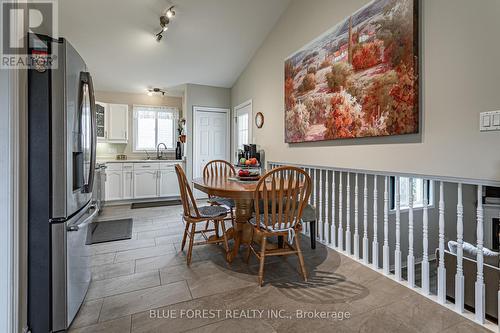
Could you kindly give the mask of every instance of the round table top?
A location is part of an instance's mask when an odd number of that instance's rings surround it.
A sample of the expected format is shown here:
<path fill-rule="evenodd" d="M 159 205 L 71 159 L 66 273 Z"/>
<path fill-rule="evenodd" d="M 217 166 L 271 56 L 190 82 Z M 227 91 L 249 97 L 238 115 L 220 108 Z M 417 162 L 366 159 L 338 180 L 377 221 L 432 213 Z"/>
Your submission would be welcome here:
<path fill-rule="evenodd" d="M 210 195 L 235 199 L 252 199 L 257 186 L 258 181 L 254 181 L 244 182 L 233 179 L 230 179 L 226 177 L 202 177 L 193 179 L 194 188 Z"/>
<path fill-rule="evenodd" d="M 215 196 L 234 199 L 253 199 L 255 191 L 257 187 L 258 181 L 239 181 L 233 178 L 223 177 L 202 177 L 193 179 L 194 188 L 210 195 Z M 284 190 L 286 190 L 288 186 L 288 182 L 284 182 Z M 279 189 L 279 181 L 277 184 L 277 189 Z M 268 188 L 270 183 L 266 182 Z M 299 186 L 303 186 L 302 181 Z"/>

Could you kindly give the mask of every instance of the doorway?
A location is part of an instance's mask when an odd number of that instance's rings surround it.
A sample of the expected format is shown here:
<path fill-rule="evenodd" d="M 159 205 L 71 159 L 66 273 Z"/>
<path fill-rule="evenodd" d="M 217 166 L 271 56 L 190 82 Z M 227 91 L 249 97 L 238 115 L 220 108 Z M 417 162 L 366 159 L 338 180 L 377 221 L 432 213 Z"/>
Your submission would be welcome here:
<path fill-rule="evenodd" d="M 234 144 L 233 151 L 233 160 L 236 164 L 238 156 L 238 150 L 243 150 L 243 145 L 249 144 L 253 142 L 252 126 L 253 122 L 253 110 L 252 99 L 239 105 L 234 108 L 234 127 L 233 140 Z"/>
<path fill-rule="evenodd" d="M 208 162 L 212 160 L 230 160 L 230 110 L 228 109 L 201 107 L 194 107 L 193 130 L 193 178 L 197 178 L 202 176 L 203 169 Z M 204 196 L 200 192 L 196 191 L 196 197 Z"/>

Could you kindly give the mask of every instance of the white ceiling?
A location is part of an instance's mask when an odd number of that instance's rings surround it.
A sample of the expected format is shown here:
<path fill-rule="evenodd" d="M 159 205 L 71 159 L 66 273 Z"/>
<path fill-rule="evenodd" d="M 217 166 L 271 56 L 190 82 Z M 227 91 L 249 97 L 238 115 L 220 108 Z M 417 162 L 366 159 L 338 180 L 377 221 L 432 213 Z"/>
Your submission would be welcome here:
<path fill-rule="evenodd" d="M 189 83 L 226 87 L 231 87 L 262 43 L 288 5 L 291 0 L 177 0 L 170 2 L 166 0 L 61 0 L 59 4 L 59 34 L 69 40 L 83 57 L 93 75 L 96 90 L 107 91 L 142 92 L 149 87 L 169 88 Z M 175 5 L 177 14 L 160 44 L 154 40 L 154 34 L 160 30 L 159 16 L 171 3 Z"/>

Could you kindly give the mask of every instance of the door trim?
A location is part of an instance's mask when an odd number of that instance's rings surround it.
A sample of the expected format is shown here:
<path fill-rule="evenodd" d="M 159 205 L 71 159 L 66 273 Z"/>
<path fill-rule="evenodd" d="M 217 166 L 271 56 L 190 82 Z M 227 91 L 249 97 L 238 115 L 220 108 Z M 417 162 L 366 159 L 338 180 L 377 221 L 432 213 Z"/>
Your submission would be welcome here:
<path fill-rule="evenodd" d="M 193 106 L 193 133 L 192 137 L 193 148 L 192 171 L 192 177 L 195 178 L 194 173 L 198 160 L 197 148 L 196 144 L 197 122 L 198 112 L 203 112 L 226 113 L 226 133 L 229 134 L 231 133 L 231 126 L 230 109 L 224 108 L 218 108 L 197 106 Z M 226 146 L 226 160 L 230 161 L 231 153 L 231 135 L 229 135 L 229 142 Z"/>
<path fill-rule="evenodd" d="M 237 156 L 236 153 L 238 148 L 237 145 L 237 126 L 236 122 L 237 116 L 237 112 L 241 109 L 246 108 L 244 107 L 250 106 L 251 111 L 249 117 L 249 143 L 254 143 L 253 136 L 253 126 L 254 122 L 253 109 L 253 99 L 249 99 L 233 108 L 233 120 L 232 118 L 233 130 L 231 136 L 232 146 L 231 144 L 232 152 L 232 157 L 236 163 Z"/>

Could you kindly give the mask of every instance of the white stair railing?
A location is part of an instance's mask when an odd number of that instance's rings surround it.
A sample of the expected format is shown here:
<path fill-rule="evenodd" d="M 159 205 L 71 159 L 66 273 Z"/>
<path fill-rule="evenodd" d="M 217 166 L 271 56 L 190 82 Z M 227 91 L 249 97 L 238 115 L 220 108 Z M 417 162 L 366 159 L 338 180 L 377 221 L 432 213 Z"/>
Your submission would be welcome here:
<path fill-rule="evenodd" d="M 372 253 L 372 263 L 375 269 L 379 269 L 379 259 L 378 254 L 379 256 L 378 233 L 378 196 L 377 181 L 377 177 L 378 176 L 374 175 L 373 198 L 373 230 Z"/>
<path fill-rule="evenodd" d="M 483 324 L 485 319 L 485 289 L 483 273 L 483 265 L 484 261 L 483 256 L 483 217 L 482 194 L 482 186 L 478 186 L 477 189 L 477 260 L 476 258 L 477 266 L 477 279 L 475 285 L 475 318 L 478 323 Z"/>
<path fill-rule="evenodd" d="M 396 220 L 396 232 L 395 255 L 395 277 L 397 281 L 402 281 L 402 269 L 400 239 L 400 225 L 401 221 L 400 198 L 400 177 L 395 177 L 395 198 Z"/>
<path fill-rule="evenodd" d="M 363 235 L 363 261 L 365 264 L 369 264 L 369 252 L 368 229 L 368 193 L 367 174 L 365 174 L 364 177 L 364 183 L 363 200 L 364 204 L 363 211 L 363 228 L 364 226 Z"/>
<path fill-rule="evenodd" d="M 355 202 L 354 215 L 355 221 L 354 242 L 354 255 L 356 259 L 360 259 L 359 245 L 359 190 L 358 175 L 356 172 L 355 179 Z"/>
<path fill-rule="evenodd" d="M 390 250 L 388 238 L 389 232 L 389 194 L 388 189 L 389 179 L 386 175 L 384 183 L 384 234 L 383 257 L 383 270 L 385 275 L 389 275 L 390 271 L 389 269 L 390 263 Z"/>
<path fill-rule="evenodd" d="M 445 219 L 444 215 L 445 213 L 444 190 L 444 186 L 443 182 L 440 182 L 439 193 L 439 253 L 438 276 L 438 286 L 437 295 L 439 303 L 444 304 L 446 300 L 446 272 L 444 260 L 445 242 Z"/>
<path fill-rule="evenodd" d="M 455 279 L 455 308 L 457 312 L 463 313 L 464 309 L 464 287 L 463 264 L 463 203 L 462 184 L 460 183 L 458 184 L 457 215 L 457 269 Z"/>
<path fill-rule="evenodd" d="M 300 166 L 311 176 L 313 188 L 309 202 L 316 207 L 317 222 L 316 235 L 310 235 L 310 227 L 306 224 L 302 232 L 316 238 L 329 246 L 378 271 L 379 246 L 382 251 L 382 273 L 398 281 L 403 281 L 402 270 L 406 269 L 407 277 L 405 285 L 420 292 L 431 299 L 491 329 L 492 325 L 486 318 L 484 263 L 484 237 L 483 186 L 500 187 L 500 182 L 405 174 L 348 169 L 307 166 Z M 454 299 L 452 304 L 447 299 L 445 257 L 446 250 L 445 237 L 446 222 L 445 215 L 446 194 L 445 185 L 447 189 L 456 185 L 457 196 L 456 213 L 456 239 L 457 243 Z M 475 186 L 477 203 L 475 235 L 468 235 L 469 239 L 475 238 L 477 251 L 476 264 L 477 269 L 476 276 L 465 276 L 463 252 L 465 215 L 464 206 L 464 185 Z M 465 309 L 465 279 L 475 279 L 474 290 L 474 303 Z M 363 235 L 360 243 L 359 217 L 360 177 L 363 177 Z M 413 242 L 420 236 L 415 228 L 415 209 L 422 213 L 421 256 L 415 252 L 419 250 L 419 242 Z M 431 290 L 430 272 L 430 262 L 437 261 L 437 290 Z M 408 250 L 405 249 L 406 261 L 402 262 L 401 229 L 408 227 Z M 402 208 L 401 181 L 403 177 L 408 182 L 410 190 L 404 196 L 405 201 Z M 416 180 L 423 183 L 422 197 L 416 198 L 413 191 Z M 383 243 L 378 243 L 378 222 L 383 218 Z M 378 204 L 379 192 L 383 190 L 383 215 L 379 215 Z M 437 239 L 438 257 L 434 259 L 434 251 L 428 246 Z M 434 184 L 438 184 L 438 206 L 434 207 Z M 421 264 L 420 287 L 418 285 L 415 270 Z M 291 164 L 285 163 L 269 162 L 270 168 Z M 370 263 L 370 249 L 368 235 L 373 232 L 371 250 L 372 254 Z M 368 224 L 370 204 L 373 214 L 373 223 Z M 354 223 L 354 231 L 351 245 L 351 223 L 353 217 Z M 373 191 L 373 200 L 371 204 L 368 200 L 369 191 Z M 500 306 L 500 284 L 496 290 L 498 301 Z M 394 261 L 391 262 L 390 249 L 394 248 Z M 392 245 L 389 237 L 391 230 L 395 236 Z M 437 227 L 437 236 L 428 234 Z M 354 210 L 351 210 L 352 193 L 354 197 Z M 373 177 L 373 188 L 368 181 L 369 177 Z M 350 185 L 354 177 L 354 190 Z M 438 214 L 430 214 L 431 209 Z M 500 331 L 500 327 L 496 324 L 496 330 Z M 470 315 L 471 306 L 474 316 Z M 383 177 L 383 183 L 377 181 Z M 394 223 L 389 222 L 393 218 Z"/>
<path fill-rule="evenodd" d="M 422 286 L 423 293 L 426 295 L 430 294 L 429 269 L 428 244 L 428 219 L 429 193 L 428 182 L 425 178 L 423 181 L 424 185 L 423 216 L 423 239 L 422 237 L 423 243 L 423 254 L 421 274 Z"/>
<path fill-rule="evenodd" d="M 350 196 L 351 192 L 350 183 L 350 173 L 347 173 L 346 197 L 346 248 L 345 250 L 350 256 L 351 252 L 351 239 L 350 220 Z"/>

